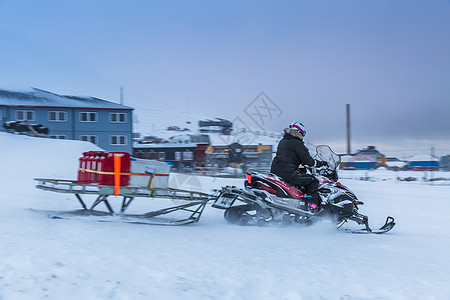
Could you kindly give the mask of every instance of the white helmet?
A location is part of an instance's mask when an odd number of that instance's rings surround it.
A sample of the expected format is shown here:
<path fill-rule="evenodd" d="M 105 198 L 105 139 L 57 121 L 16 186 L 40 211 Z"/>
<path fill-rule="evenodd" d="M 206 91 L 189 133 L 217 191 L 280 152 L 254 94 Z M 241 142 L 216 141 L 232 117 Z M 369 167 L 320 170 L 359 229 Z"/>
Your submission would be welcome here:
<path fill-rule="evenodd" d="M 297 131 L 303 138 L 306 134 L 306 128 L 302 123 L 298 122 L 294 122 L 289 125 L 289 128 L 294 130 Z"/>

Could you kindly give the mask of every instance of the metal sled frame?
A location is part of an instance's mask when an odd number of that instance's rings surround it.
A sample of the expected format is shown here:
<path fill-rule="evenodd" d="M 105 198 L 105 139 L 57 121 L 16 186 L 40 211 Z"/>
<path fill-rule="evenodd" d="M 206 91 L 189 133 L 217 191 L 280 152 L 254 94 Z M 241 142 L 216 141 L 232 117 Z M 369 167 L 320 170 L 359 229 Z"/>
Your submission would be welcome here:
<path fill-rule="evenodd" d="M 168 188 L 154 188 L 127 186 L 121 186 L 119 195 L 114 195 L 114 186 L 108 186 L 92 184 L 80 184 L 72 180 L 34 178 L 38 183 L 35 188 L 54 192 L 74 194 L 83 209 L 70 212 L 62 213 L 67 216 L 68 214 L 98 216 L 113 215 L 117 215 L 123 217 L 130 223 L 136 223 L 160 225 L 178 225 L 194 223 L 198 222 L 205 207 L 208 202 L 216 198 L 206 193 Z M 125 214 L 125 212 L 136 197 L 153 198 L 162 198 L 172 200 L 184 200 L 184 204 L 177 205 L 162 209 L 148 212 L 143 214 Z M 152 218 L 169 214 L 177 211 L 182 211 L 187 212 L 187 217 L 182 219 L 159 221 Z M 109 201 L 109 196 L 123 196 L 120 208 L 120 212 L 116 213 Z M 81 195 L 97 195 L 95 201 L 89 206 Z M 107 211 L 95 210 L 101 203 L 105 204 Z M 59 219 L 59 216 L 54 217 Z"/>

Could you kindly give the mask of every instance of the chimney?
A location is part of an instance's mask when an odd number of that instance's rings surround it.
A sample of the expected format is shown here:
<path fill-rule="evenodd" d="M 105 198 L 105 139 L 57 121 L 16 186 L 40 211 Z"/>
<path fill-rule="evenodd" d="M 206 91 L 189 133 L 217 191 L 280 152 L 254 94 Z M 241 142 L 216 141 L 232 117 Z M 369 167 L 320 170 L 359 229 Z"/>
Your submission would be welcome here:
<path fill-rule="evenodd" d="M 350 132 L 351 134 L 350 117 L 350 104 L 346 104 L 346 120 L 347 138 L 347 154 L 350 155 L 351 155 L 351 137 Z"/>

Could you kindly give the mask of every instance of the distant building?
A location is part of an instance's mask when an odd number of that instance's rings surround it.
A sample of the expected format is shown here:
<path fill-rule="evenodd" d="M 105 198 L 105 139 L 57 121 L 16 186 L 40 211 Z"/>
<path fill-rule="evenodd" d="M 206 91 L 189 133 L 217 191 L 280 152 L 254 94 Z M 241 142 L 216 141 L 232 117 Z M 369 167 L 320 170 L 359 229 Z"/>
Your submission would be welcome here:
<path fill-rule="evenodd" d="M 347 161 L 344 165 L 342 169 L 353 170 L 359 170 L 363 169 L 364 170 L 375 169 L 380 165 L 374 157 L 368 155 L 358 154 L 359 155 L 355 155 L 349 159 Z"/>
<path fill-rule="evenodd" d="M 408 159 L 408 168 L 412 170 L 421 171 L 430 171 L 437 170 L 439 167 L 439 160 L 436 158 L 430 155 L 417 155 Z"/>
<path fill-rule="evenodd" d="M 390 170 L 398 171 L 403 170 L 408 166 L 408 162 L 399 160 L 399 159 L 392 157 L 388 157 L 390 158 L 386 158 L 384 165 L 386 167 Z"/>
<path fill-rule="evenodd" d="M 352 155 L 341 154 L 343 155 L 339 155 L 341 159 L 340 165 L 339 167 L 340 169 L 344 169 L 345 165 L 352 157 Z"/>
<path fill-rule="evenodd" d="M 442 170 L 450 171 L 450 155 L 446 155 L 446 156 L 441 157 L 440 162 L 440 168 L 444 169 Z"/>
<path fill-rule="evenodd" d="M 142 138 L 139 137 L 134 139 L 134 140 L 139 142 L 141 144 L 158 144 L 163 142 L 163 138 L 158 137 L 154 136 L 145 136 Z"/>
<path fill-rule="evenodd" d="M 108 151 L 132 152 L 132 114 L 133 108 L 93 97 L 65 96 L 34 88 L 27 91 L 20 91 L 0 90 L 0 130 L 4 131 L 12 129 L 5 129 L 4 124 L 14 122 L 25 124 L 37 123 L 48 129 L 48 134 L 44 135 L 50 138 L 89 141 Z"/>
<path fill-rule="evenodd" d="M 170 163 L 172 171 L 181 172 L 204 172 L 206 165 L 206 152 L 207 148 L 210 143 L 208 135 L 202 134 L 186 134 L 172 137 L 168 140 L 160 139 L 153 137 L 150 139 L 145 139 L 135 142 L 133 146 L 133 156 L 137 158 L 157 160 Z"/>
<path fill-rule="evenodd" d="M 381 163 L 382 157 L 385 155 L 381 154 L 378 150 L 376 150 L 375 146 L 368 146 L 367 148 L 360 150 L 359 150 L 352 156 L 364 155 L 364 156 L 373 158 L 376 161 L 380 163 Z"/>
<path fill-rule="evenodd" d="M 200 132 L 207 133 L 219 133 L 225 135 L 229 135 L 232 131 L 233 127 L 233 123 L 228 120 L 220 118 L 217 118 L 213 120 L 202 120 L 198 123 L 200 130 Z"/>
<path fill-rule="evenodd" d="M 356 169 L 375 169 L 380 166 L 384 164 L 385 160 L 385 156 L 375 149 L 375 146 L 369 146 L 366 148 L 358 151 L 352 155 L 348 155 L 341 157 L 341 169 L 353 170 Z"/>
<path fill-rule="evenodd" d="M 272 145 L 242 145 L 236 142 L 229 145 L 211 145 L 209 136 L 205 134 L 185 134 L 183 135 L 175 136 L 160 142 L 152 142 L 147 139 L 143 139 L 134 143 L 133 148 L 133 155 L 137 158 L 158 160 L 168 162 L 172 165 L 172 171 L 183 172 L 203 172 L 230 167 L 246 169 L 269 171 L 272 159 Z M 156 141 L 153 136 L 152 141 Z"/>
<path fill-rule="evenodd" d="M 269 171 L 272 160 L 272 145 L 242 145 L 236 142 L 229 145 L 219 145 L 209 146 L 207 152 L 207 160 L 209 164 L 219 168 L 230 167 L 242 167 L 246 169 Z"/>
<path fill-rule="evenodd" d="M 137 158 L 157 160 L 171 163 L 171 170 L 178 172 L 188 172 L 201 171 L 205 168 L 206 160 L 206 154 L 207 145 L 203 144 L 197 144 L 191 143 L 187 144 L 165 143 L 160 144 L 135 144 L 133 151 L 133 156 Z"/>

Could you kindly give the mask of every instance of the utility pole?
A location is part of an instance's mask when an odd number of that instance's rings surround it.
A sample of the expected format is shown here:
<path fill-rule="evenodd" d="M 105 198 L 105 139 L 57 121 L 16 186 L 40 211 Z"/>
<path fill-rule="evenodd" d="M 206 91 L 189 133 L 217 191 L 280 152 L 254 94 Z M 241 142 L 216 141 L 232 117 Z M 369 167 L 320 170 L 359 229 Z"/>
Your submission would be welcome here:
<path fill-rule="evenodd" d="M 350 155 L 351 155 L 351 135 L 350 116 L 350 104 L 346 104 L 346 120 L 347 138 L 347 154 Z"/>
<path fill-rule="evenodd" d="M 430 161 L 431 159 L 430 164 L 431 165 L 430 172 L 430 184 L 433 184 L 434 172 L 432 171 L 434 171 L 433 167 L 434 169 L 434 164 L 435 160 L 434 162 L 435 151 L 434 147 L 431 147 L 431 156 Z"/>
<path fill-rule="evenodd" d="M 124 105 L 124 98 L 123 91 L 123 87 L 120 87 L 120 104 L 123 105 Z"/>

